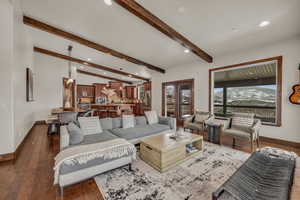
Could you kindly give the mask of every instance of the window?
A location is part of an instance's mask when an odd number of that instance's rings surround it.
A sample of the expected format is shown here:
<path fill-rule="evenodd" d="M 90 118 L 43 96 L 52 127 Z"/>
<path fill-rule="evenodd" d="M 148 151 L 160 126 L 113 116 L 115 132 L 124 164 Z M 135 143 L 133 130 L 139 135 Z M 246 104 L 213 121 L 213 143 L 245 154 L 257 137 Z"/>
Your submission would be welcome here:
<path fill-rule="evenodd" d="M 281 62 L 282 57 L 277 57 L 258 61 L 250 62 L 232 66 L 218 68 L 210 70 L 210 84 L 213 90 L 210 100 L 211 105 L 210 108 L 213 109 L 213 113 L 218 117 L 229 117 L 236 113 L 254 113 L 256 118 L 260 119 L 264 123 L 262 124 L 281 126 Z"/>

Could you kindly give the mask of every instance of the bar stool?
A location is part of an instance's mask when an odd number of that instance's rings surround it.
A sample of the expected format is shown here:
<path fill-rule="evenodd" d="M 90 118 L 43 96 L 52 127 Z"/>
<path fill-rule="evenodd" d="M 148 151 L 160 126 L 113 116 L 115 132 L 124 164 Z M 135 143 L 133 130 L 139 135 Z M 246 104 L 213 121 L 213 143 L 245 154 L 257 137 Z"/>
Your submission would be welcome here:
<path fill-rule="evenodd" d="M 59 117 L 60 124 L 62 125 L 66 125 L 73 121 L 76 121 L 77 119 L 77 114 L 79 113 L 75 112 L 63 112 L 65 113 L 60 113 L 58 119 Z"/>
<path fill-rule="evenodd" d="M 100 118 L 104 118 L 108 116 L 107 111 L 108 110 L 104 110 L 100 109 L 102 110 L 95 110 L 96 115 L 95 113 L 95 115 L 99 116 Z"/>

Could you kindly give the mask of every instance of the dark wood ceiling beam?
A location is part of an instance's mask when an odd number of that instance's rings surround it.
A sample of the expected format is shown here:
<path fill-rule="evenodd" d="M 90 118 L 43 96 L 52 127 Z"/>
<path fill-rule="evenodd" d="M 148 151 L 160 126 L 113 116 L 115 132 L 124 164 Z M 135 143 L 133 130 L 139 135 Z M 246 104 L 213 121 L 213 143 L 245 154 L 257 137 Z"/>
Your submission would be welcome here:
<path fill-rule="evenodd" d="M 195 54 L 209 63 L 213 63 L 213 58 L 208 54 L 197 46 L 182 35 L 175 30 L 149 11 L 143 7 L 134 0 L 114 0 L 115 2 L 127 10 L 147 23 L 166 35 L 183 46 L 191 51 Z"/>
<path fill-rule="evenodd" d="M 55 52 L 37 47 L 34 47 L 34 51 L 40 53 L 55 57 L 59 58 L 73 62 L 79 63 L 79 64 L 98 69 L 114 73 L 126 76 L 127 77 L 134 78 L 146 81 L 149 81 L 149 79 L 139 76 L 122 71 L 117 70 L 110 68 L 106 66 L 101 65 L 90 62 L 76 58 L 68 56 Z"/>
<path fill-rule="evenodd" d="M 147 68 L 161 73 L 165 73 L 165 70 L 161 68 L 155 66 L 132 57 L 129 56 L 117 51 L 104 46 L 94 42 L 88 40 L 74 34 L 65 31 L 37 20 L 29 17 L 27 16 L 23 16 L 23 23 L 30 26 L 44 31 L 61 37 L 88 47 L 113 56 L 118 58 L 127 60 L 129 62 L 139 65 L 147 67 Z"/>
<path fill-rule="evenodd" d="M 115 78 L 102 75 L 98 74 L 85 71 L 81 70 L 78 69 L 77 72 L 83 74 L 91 76 L 94 76 L 100 78 L 111 80 L 117 81 L 129 84 L 133 84 L 132 82 L 119 79 Z"/>

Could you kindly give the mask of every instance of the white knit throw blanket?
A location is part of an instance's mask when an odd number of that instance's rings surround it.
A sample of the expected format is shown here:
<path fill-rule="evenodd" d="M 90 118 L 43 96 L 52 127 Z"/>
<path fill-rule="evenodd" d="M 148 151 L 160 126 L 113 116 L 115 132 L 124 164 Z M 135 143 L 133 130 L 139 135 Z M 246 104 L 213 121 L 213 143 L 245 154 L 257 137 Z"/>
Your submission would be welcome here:
<path fill-rule="evenodd" d="M 132 152 L 132 159 L 135 160 L 136 158 L 136 150 L 135 146 L 124 139 L 114 139 L 109 141 L 92 144 L 75 146 L 75 147 L 68 148 L 58 153 L 58 154 L 55 158 L 55 164 L 54 168 L 55 172 L 54 179 L 54 184 L 58 184 L 59 172 L 60 167 L 63 163 L 69 165 L 82 164 L 86 164 L 87 162 L 96 158 L 110 159 L 115 158 L 119 158 L 123 156 L 128 155 Z"/>

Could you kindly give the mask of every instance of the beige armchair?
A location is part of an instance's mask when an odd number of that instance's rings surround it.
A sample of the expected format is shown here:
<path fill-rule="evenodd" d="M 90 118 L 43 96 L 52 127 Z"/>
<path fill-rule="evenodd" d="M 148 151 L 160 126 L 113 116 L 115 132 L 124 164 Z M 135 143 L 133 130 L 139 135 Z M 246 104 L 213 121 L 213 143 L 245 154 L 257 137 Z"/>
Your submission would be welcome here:
<path fill-rule="evenodd" d="M 254 114 L 240 113 L 236 113 L 231 119 L 231 127 L 228 127 L 224 128 L 223 133 L 224 136 L 231 136 L 233 139 L 233 147 L 235 144 L 235 140 L 238 139 L 243 140 L 247 140 L 250 142 L 251 146 L 251 152 L 253 152 L 255 141 L 257 145 L 257 149 L 259 146 L 259 133 L 261 126 L 261 121 L 258 119 L 254 119 Z"/>
<path fill-rule="evenodd" d="M 184 125 L 183 126 L 184 130 L 188 129 L 192 131 L 196 130 L 198 132 L 203 132 L 205 129 L 205 121 L 212 117 L 211 113 L 209 112 L 204 112 L 196 111 L 195 114 L 190 117 L 185 119 L 184 121 Z"/>

